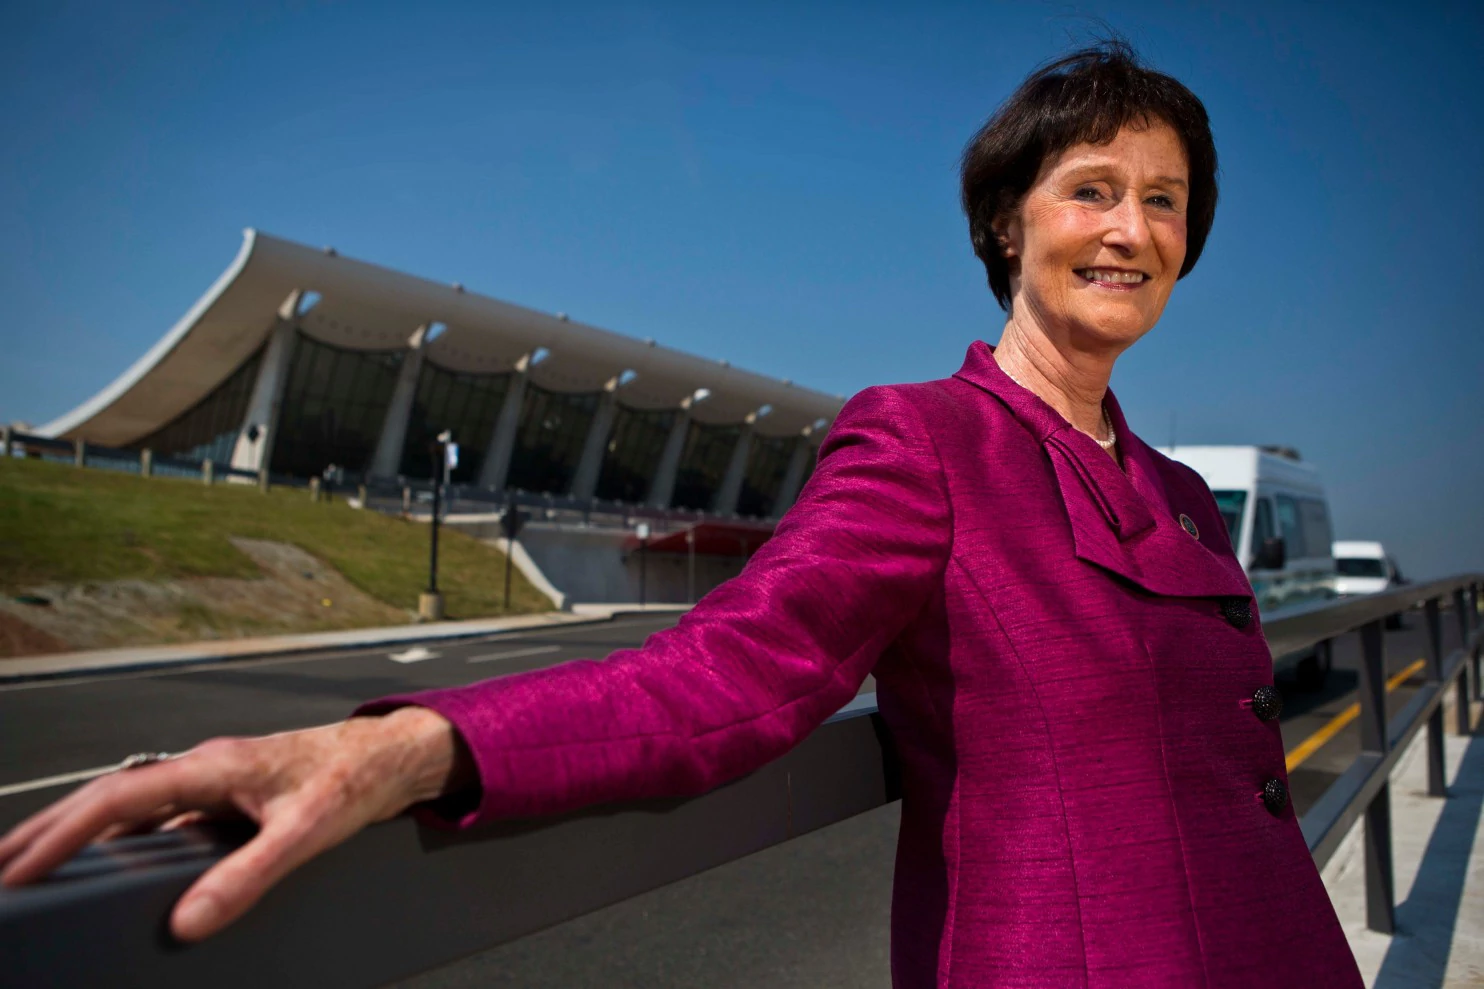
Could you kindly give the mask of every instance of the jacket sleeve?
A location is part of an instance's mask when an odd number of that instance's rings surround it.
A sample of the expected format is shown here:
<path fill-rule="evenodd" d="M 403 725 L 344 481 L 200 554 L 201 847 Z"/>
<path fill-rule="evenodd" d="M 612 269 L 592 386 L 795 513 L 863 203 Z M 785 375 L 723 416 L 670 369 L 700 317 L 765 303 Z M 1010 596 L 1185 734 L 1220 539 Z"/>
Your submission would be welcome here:
<path fill-rule="evenodd" d="M 601 802 L 699 793 L 754 770 L 797 744 L 856 693 L 880 654 L 918 612 L 942 577 L 951 542 L 951 522 L 943 468 L 918 412 L 897 387 L 868 388 L 847 403 L 821 447 L 817 469 L 797 501 L 740 575 L 709 592 L 675 627 L 652 635 L 640 648 L 459 687 L 386 698 L 365 704 L 357 713 L 379 713 L 411 703 L 437 710 L 457 727 L 476 762 L 483 789 L 476 809 L 458 819 L 460 827 L 490 819 L 558 813 Z"/>

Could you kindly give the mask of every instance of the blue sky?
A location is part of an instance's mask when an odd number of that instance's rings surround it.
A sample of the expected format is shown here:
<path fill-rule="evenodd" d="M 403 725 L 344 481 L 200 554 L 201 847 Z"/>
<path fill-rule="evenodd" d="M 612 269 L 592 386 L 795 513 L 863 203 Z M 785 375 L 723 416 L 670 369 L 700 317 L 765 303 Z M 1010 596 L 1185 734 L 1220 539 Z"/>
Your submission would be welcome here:
<path fill-rule="evenodd" d="M 0 364 L 0 420 L 47 421 L 103 387 L 163 333 L 229 263 L 246 225 L 532 306 L 836 392 L 952 373 L 973 338 L 997 339 L 1002 320 L 970 250 L 956 199 L 956 161 L 965 139 L 1036 63 L 1096 34 L 1100 21 L 1131 39 L 1151 62 L 1185 81 L 1208 103 L 1223 167 L 1222 201 L 1204 259 L 1177 290 L 1160 326 L 1121 360 L 1113 383 L 1136 431 L 1152 442 L 1195 442 L 1292 444 L 1325 472 L 1339 536 L 1388 540 L 1406 570 L 1422 575 L 1483 568 L 1484 320 L 1477 301 L 1484 215 L 1484 112 L 1478 99 L 1479 5 L 1141 4 L 786 5 L 720 13 L 710 5 L 266 4 L 10 4 L 0 16 L 0 109 L 7 133 L 0 159 L 0 287 L 8 312 Z"/>

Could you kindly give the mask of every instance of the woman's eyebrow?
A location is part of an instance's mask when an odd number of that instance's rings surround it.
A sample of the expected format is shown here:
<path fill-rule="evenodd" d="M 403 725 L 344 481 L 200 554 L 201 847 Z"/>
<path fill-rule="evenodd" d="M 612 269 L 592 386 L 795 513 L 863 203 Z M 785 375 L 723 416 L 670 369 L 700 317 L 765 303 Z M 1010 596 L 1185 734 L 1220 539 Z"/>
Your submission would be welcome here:
<path fill-rule="evenodd" d="M 1089 161 L 1070 168 L 1066 174 L 1067 178 L 1074 181 L 1089 177 L 1116 167 L 1120 163 L 1115 159 Z M 1151 184 L 1188 192 L 1188 183 L 1185 179 L 1175 176 L 1155 176 Z"/>

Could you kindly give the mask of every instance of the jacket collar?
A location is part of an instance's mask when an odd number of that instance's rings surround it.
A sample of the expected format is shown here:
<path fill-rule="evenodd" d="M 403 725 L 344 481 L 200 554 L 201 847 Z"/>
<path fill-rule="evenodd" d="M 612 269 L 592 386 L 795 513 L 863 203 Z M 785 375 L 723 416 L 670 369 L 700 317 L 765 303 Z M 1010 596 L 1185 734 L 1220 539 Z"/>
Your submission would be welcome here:
<path fill-rule="evenodd" d="M 1250 588 L 1238 562 L 1208 548 L 1186 533 L 1176 517 L 1183 510 L 1197 515 L 1194 499 L 1204 498 L 1204 493 L 1188 491 L 1182 486 L 1172 492 L 1154 454 L 1131 430 L 1111 389 L 1105 397 L 1105 407 L 1118 436 L 1123 469 L 1088 436 L 1071 426 L 1060 414 L 1032 392 L 1015 383 L 994 360 L 992 346 L 976 340 L 956 376 L 992 395 L 1036 438 L 1047 455 L 1071 523 L 1078 557 L 1117 574 L 1154 593 L 1177 596 L 1217 596 L 1249 594 Z"/>

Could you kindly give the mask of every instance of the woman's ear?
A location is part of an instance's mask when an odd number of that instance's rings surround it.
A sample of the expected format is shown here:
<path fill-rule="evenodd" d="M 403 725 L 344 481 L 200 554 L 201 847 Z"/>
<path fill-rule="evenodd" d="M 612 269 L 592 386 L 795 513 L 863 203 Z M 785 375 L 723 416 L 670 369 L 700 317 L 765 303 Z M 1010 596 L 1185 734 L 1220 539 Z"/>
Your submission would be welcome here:
<path fill-rule="evenodd" d="M 991 227 L 999 253 L 1005 258 L 1014 258 L 1020 256 L 1021 232 L 1019 218 L 1014 214 L 1003 216 L 992 223 Z"/>

